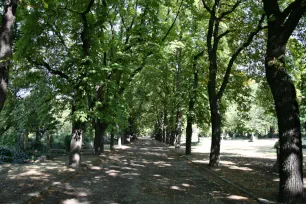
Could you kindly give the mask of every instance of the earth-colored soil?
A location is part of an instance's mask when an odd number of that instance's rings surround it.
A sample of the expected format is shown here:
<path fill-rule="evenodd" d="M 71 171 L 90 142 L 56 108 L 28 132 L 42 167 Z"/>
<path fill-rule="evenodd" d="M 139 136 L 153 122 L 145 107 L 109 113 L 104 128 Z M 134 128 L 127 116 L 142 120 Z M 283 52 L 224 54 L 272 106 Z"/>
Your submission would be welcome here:
<path fill-rule="evenodd" d="M 68 168 L 65 163 L 68 157 L 58 157 L 53 160 L 22 165 L 4 164 L 0 165 L 0 203 L 67 203 L 71 204 L 78 203 L 186 203 L 257 203 L 256 198 L 263 198 L 271 200 L 276 200 L 278 185 L 278 176 L 270 170 L 275 161 L 274 149 L 270 150 L 273 141 L 262 143 L 246 143 L 242 141 L 222 142 L 222 160 L 220 168 L 214 169 L 208 168 L 208 142 L 204 141 L 201 145 L 193 147 L 193 154 L 187 157 L 183 155 L 183 148 L 175 149 L 150 139 L 140 139 L 130 145 L 118 148 L 114 151 L 106 151 L 104 155 L 99 156 L 87 155 L 82 156 L 83 165 L 78 169 Z"/>
<path fill-rule="evenodd" d="M 218 176 L 228 181 L 252 194 L 255 198 L 263 198 L 271 201 L 276 202 L 278 194 L 279 182 L 279 177 L 278 173 L 272 171 L 272 168 L 276 161 L 276 150 L 274 149 L 274 145 L 277 139 L 269 139 L 257 140 L 254 142 L 250 142 L 247 140 L 223 140 L 221 146 L 221 162 L 219 168 L 212 169 L 208 167 L 210 144 L 210 140 L 207 139 L 192 148 L 193 154 L 189 156 L 182 156 L 184 157 L 204 169 L 211 171 Z M 303 148 L 304 156 L 304 190 L 306 195 L 306 150 Z M 179 154 L 183 155 L 184 151 L 184 146 L 179 149 L 181 150 L 173 149 Z"/>

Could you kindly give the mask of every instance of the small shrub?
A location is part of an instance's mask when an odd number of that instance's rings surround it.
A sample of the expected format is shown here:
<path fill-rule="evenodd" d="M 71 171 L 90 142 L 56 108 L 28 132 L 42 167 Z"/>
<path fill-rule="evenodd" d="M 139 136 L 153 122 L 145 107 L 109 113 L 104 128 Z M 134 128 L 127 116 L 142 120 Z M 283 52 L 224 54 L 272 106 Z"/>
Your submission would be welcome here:
<path fill-rule="evenodd" d="M 28 155 L 20 149 L 18 148 L 14 148 L 3 146 L 1 147 L 0 148 L 0 164 L 1 162 L 18 163 L 25 163 L 28 159 Z"/>

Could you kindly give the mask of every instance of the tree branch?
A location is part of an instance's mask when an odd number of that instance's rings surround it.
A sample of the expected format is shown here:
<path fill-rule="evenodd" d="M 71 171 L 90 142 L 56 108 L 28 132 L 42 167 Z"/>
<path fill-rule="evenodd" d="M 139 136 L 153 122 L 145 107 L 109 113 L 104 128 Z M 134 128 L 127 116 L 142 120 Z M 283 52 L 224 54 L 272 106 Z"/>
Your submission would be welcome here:
<path fill-rule="evenodd" d="M 70 77 L 64 73 L 58 70 L 56 70 L 52 68 L 51 67 L 48 63 L 43 60 L 40 62 L 36 61 L 32 59 L 28 56 L 26 56 L 27 60 L 33 64 L 37 66 L 41 66 L 48 70 L 51 74 L 60 76 L 62 78 L 68 80 L 66 81 L 70 81 Z"/>
<path fill-rule="evenodd" d="M 203 5 L 206 10 L 211 14 L 212 14 L 212 11 L 211 10 L 206 3 L 205 0 L 202 0 Z"/>
<path fill-rule="evenodd" d="M 178 12 L 177 10 L 176 16 L 174 20 L 168 30 L 165 35 L 162 39 L 162 42 L 164 42 L 174 26 L 177 19 L 180 13 L 182 5 L 184 0 L 182 0 L 179 7 Z"/>
<path fill-rule="evenodd" d="M 221 20 L 228 15 L 235 11 L 235 10 L 239 5 L 241 2 L 241 0 L 238 0 L 231 9 L 222 13 L 221 14 L 219 18 L 217 19 Z"/>
<path fill-rule="evenodd" d="M 270 18 L 271 15 L 274 15 L 275 17 L 280 15 L 281 13 L 279 9 L 278 0 L 262 0 L 264 4 L 264 9 L 268 18 Z"/>
<path fill-rule="evenodd" d="M 216 39 L 218 41 L 223 37 L 230 33 L 231 31 L 232 33 L 232 30 L 228 30 L 218 36 Z"/>
<path fill-rule="evenodd" d="M 86 9 L 86 10 L 79 14 L 84 15 L 85 15 L 90 12 L 91 8 L 93 5 L 95 0 L 90 0 L 90 1 Z M 105 1 L 102 2 L 105 3 Z"/>
<path fill-rule="evenodd" d="M 262 24 L 265 18 L 265 15 L 262 15 L 261 19 L 260 19 L 258 24 L 257 29 L 250 33 L 246 41 L 235 51 L 230 60 L 227 67 L 225 75 L 223 79 L 223 81 L 219 91 L 217 94 L 217 99 L 221 99 L 222 96 L 228 83 L 231 71 L 231 70 L 236 59 L 243 49 L 244 49 L 250 45 L 255 35 L 256 37 L 257 33 L 263 29 Z"/>

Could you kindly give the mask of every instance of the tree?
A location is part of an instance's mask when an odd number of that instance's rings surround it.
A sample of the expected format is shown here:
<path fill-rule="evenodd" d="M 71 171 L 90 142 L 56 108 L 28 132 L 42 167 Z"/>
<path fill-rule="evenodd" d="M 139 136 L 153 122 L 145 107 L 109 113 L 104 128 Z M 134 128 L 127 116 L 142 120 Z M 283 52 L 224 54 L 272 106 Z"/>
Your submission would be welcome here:
<path fill-rule="evenodd" d="M 210 157 L 209 165 L 214 167 L 219 165 L 220 157 L 220 152 L 221 130 L 221 121 L 220 106 L 221 100 L 229 80 L 231 71 L 236 59 L 243 49 L 244 49 L 250 45 L 255 35 L 262 29 L 261 25 L 264 19 L 263 15 L 260 19 L 256 29 L 250 33 L 244 40 L 244 42 L 237 46 L 229 58 L 224 76 L 220 84 L 219 79 L 217 82 L 218 71 L 221 68 L 218 54 L 219 46 L 220 41 L 234 31 L 228 29 L 226 30 L 222 29 L 222 24 L 225 19 L 230 18 L 229 16 L 235 12 L 241 3 L 240 0 L 230 4 L 223 4 L 218 0 L 214 0 L 211 7 L 209 5 L 206 0 L 202 0 L 203 5 L 209 14 L 209 19 L 207 35 L 207 49 L 209 61 L 209 73 L 208 90 L 210 109 L 211 116 L 212 138 Z M 258 14 L 255 18 L 261 17 Z M 220 35 L 220 31 L 222 32 Z"/>
<path fill-rule="evenodd" d="M 303 203 L 303 175 L 302 170 L 303 166 L 302 161 L 302 152 L 301 131 L 299 113 L 299 107 L 296 98 L 296 92 L 295 87 L 289 74 L 286 67 L 286 46 L 289 39 L 302 17 L 306 11 L 306 3 L 302 0 L 296 0 L 288 4 L 281 5 L 281 2 L 277 0 L 263 0 L 264 6 L 268 21 L 268 37 L 267 42 L 265 63 L 266 77 L 273 95 L 278 122 L 280 145 L 280 167 L 279 171 L 280 175 L 279 194 L 279 201 L 287 203 Z M 284 9 L 281 8 L 286 5 Z"/>
<path fill-rule="evenodd" d="M 2 0 L 3 12 L 2 19 L 2 23 L 0 29 L 0 81 L 1 85 L 0 90 L 0 111 L 2 110 L 4 103 L 5 102 L 8 89 L 9 68 L 12 55 L 12 47 L 13 41 L 14 25 L 16 16 L 16 12 L 18 1 L 19 0 Z"/>

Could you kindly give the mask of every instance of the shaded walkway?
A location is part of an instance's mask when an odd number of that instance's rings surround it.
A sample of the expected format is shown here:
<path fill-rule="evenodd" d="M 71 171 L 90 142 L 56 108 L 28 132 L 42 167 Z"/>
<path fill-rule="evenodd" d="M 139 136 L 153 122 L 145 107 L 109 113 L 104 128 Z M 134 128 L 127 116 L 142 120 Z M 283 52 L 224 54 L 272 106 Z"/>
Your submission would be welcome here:
<path fill-rule="evenodd" d="M 51 187 L 47 190 L 41 193 L 39 197 L 31 200 L 27 203 L 146 203 L 180 203 L 184 204 L 189 203 L 254 203 L 255 201 L 249 199 L 240 192 L 217 180 L 211 175 L 199 168 L 190 164 L 159 142 L 149 139 L 141 139 L 125 149 L 116 150 L 104 156 L 98 157 L 84 165 L 80 171 L 73 177 L 63 182 Z M 213 180 L 219 183 L 212 182 Z"/>

